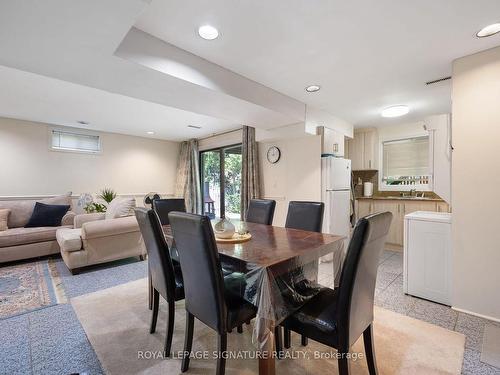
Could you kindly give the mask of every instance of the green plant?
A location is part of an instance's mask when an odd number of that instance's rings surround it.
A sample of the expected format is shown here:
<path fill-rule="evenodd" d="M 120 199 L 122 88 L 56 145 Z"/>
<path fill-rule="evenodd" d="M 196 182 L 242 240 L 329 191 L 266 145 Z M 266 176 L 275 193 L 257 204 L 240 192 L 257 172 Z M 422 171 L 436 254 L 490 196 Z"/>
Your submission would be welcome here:
<path fill-rule="evenodd" d="M 101 192 L 98 198 L 100 198 L 106 202 L 109 203 L 114 199 L 115 199 L 117 195 L 115 191 L 112 189 L 108 188 L 104 188 Z"/>
<path fill-rule="evenodd" d="M 88 204 L 84 207 L 84 211 L 87 213 L 102 213 L 106 212 L 106 206 L 103 204 L 93 202 Z"/>

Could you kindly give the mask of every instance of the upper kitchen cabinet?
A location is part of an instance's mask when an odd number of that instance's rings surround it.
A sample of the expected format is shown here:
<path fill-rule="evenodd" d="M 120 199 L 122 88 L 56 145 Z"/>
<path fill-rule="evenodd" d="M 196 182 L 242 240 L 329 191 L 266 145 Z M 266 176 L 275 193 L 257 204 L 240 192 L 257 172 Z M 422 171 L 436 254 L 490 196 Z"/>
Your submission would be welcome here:
<path fill-rule="evenodd" d="M 321 135 L 322 139 L 322 154 L 329 154 L 333 155 L 337 157 L 345 157 L 345 147 L 344 134 L 329 128 L 321 126 L 317 127 L 317 135 Z"/>
<path fill-rule="evenodd" d="M 445 201 L 450 203 L 451 199 L 451 161 L 452 157 L 451 134 L 451 119 L 449 114 L 444 114 L 427 117 L 424 121 L 425 127 L 429 134 L 431 141 L 430 153 L 431 157 L 430 169 L 433 176 L 433 181 L 432 190 Z"/>
<path fill-rule="evenodd" d="M 355 130 L 353 139 L 349 139 L 347 142 L 347 151 L 346 155 L 352 162 L 352 170 L 378 170 L 378 134 L 376 129 L 370 128 L 366 129 L 357 129 Z"/>

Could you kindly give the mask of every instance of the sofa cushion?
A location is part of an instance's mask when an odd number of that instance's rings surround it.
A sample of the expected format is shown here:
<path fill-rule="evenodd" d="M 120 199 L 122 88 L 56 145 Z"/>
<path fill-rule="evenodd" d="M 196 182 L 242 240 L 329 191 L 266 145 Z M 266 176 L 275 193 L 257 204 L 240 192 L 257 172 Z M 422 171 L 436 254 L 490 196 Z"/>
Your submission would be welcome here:
<path fill-rule="evenodd" d="M 8 218 L 11 210 L 9 209 L 0 209 L 0 232 L 8 229 Z"/>
<path fill-rule="evenodd" d="M 117 197 L 110 202 L 107 208 L 106 212 L 105 219 L 114 219 L 131 215 L 136 205 L 135 202 L 135 198 L 123 198 Z"/>
<path fill-rule="evenodd" d="M 72 251 L 78 251 L 82 249 L 81 229 L 61 228 L 57 230 L 56 235 L 57 240 L 60 247 L 61 251 L 71 252 Z"/>
<path fill-rule="evenodd" d="M 4 231 L 0 232 L 0 248 L 5 247 L 21 245 L 40 242 L 54 241 L 56 238 L 56 233 L 57 229 L 62 227 L 36 227 L 34 228 L 11 228 Z"/>
<path fill-rule="evenodd" d="M 29 221 L 25 226 L 26 228 L 33 227 L 50 227 L 48 226 L 56 227 L 60 226 L 62 219 L 67 212 L 70 208 L 70 205 L 53 205 L 36 202 L 34 210 L 31 217 Z"/>
<path fill-rule="evenodd" d="M 0 209 L 10 209 L 11 211 L 8 220 L 8 227 L 11 228 L 24 227 L 28 222 L 33 212 L 36 202 L 39 202 L 47 204 L 68 205 L 71 205 L 71 192 L 67 192 L 69 193 L 63 195 L 47 198 L 36 200 L 24 200 L 4 201 L 0 201 Z"/>

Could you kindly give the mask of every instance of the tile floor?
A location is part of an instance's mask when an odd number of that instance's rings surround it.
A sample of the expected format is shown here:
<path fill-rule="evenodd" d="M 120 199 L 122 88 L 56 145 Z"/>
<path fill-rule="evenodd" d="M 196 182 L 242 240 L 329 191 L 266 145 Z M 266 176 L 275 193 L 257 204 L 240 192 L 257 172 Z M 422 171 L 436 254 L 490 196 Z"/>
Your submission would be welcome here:
<path fill-rule="evenodd" d="M 0 321 L 0 375 L 25 374 L 60 374 L 85 373 L 94 375 L 103 374 L 101 366 L 70 304 L 61 304 Z M 447 307 L 402 294 L 402 278 L 403 266 L 401 253 L 386 251 L 381 257 L 376 287 L 375 302 L 381 307 L 463 333 L 466 337 L 466 346 L 462 374 L 500 374 L 500 369 L 480 362 L 483 331 L 486 324 L 497 324 L 476 317 L 454 311 Z M 145 277 L 147 273 L 146 263 L 130 260 L 91 268 L 76 276 L 71 275 L 59 258 L 57 265 L 66 293 L 69 298 Z M 331 264 L 320 264 L 320 283 L 330 283 L 332 278 Z"/>

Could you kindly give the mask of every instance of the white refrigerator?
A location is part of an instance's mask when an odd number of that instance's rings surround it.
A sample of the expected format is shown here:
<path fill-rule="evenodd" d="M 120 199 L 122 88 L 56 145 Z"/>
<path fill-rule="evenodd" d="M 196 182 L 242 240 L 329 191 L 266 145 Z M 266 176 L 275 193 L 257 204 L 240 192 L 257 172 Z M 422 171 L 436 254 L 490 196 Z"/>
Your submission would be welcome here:
<path fill-rule="evenodd" d="M 344 247 L 345 252 L 347 249 L 351 226 L 350 220 L 351 208 L 351 160 L 329 156 L 322 156 L 322 200 L 325 205 L 325 210 L 323 224 L 323 232 L 338 235 L 346 236 Z"/>

